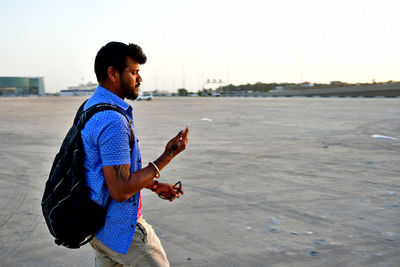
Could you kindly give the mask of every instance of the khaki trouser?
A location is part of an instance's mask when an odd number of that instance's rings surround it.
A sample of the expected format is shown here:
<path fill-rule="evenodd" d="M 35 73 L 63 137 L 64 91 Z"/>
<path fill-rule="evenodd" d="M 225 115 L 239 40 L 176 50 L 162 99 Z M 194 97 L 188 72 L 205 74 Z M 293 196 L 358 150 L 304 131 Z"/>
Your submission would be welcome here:
<path fill-rule="evenodd" d="M 137 221 L 134 237 L 127 254 L 121 254 L 110 249 L 95 237 L 90 243 L 95 251 L 95 266 L 98 267 L 121 266 L 135 266 L 139 267 L 150 266 L 154 266 L 161 267 L 170 266 L 163 248 L 159 239 L 156 235 L 152 227 L 141 217 Z"/>

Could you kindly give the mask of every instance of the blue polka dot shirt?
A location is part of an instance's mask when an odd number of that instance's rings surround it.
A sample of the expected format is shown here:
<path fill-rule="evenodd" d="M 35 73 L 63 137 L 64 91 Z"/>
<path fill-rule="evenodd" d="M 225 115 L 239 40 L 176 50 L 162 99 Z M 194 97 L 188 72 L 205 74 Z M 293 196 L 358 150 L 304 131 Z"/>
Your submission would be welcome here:
<path fill-rule="evenodd" d="M 141 169 L 141 156 L 134 126 L 132 122 L 134 138 L 134 142 L 131 156 L 129 143 L 130 139 L 130 129 L 129 124 L 124 116 L 118 112 L 109 110 L 96 113 L 86 124 L 81 133 L 85 152 L 85 160 L 84 164 L 86 181 L 89 188 L 91 199 L 101 205 L 105 206 L 108 199 L 109 195 L 102 168 L 104 166 L 131 164 L 131 173 Z M 120 253 L 126 254 L 132 241 L 135 230 L 140 196 L 140 191 L 128 200 L 121 203 L 112 200 L 108 210 L 104 227 L 96 234 L 97 238 L 108 247 L 113 250 Z M 85 105 L 84 110 L 98 103 L 107 103 L 115 105 L 125 113 L 131 122 L 133 118 L 131 106 L 116 95 L 110 91 L 98 85 L 95 93 L 90 97 Z"/>

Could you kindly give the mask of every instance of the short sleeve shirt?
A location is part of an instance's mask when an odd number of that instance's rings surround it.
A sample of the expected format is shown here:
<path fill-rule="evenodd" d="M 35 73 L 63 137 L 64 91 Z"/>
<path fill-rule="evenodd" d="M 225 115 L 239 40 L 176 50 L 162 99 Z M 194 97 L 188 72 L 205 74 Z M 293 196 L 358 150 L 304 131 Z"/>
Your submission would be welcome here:
<path fill-rule="evenodd" d="M 119 108 L 129 119 L 132 126 L 134 138 L 132 154 L 130 150 L 130 128 L 129 123 L 125 117 L 118 112 L 111 110 L 102 111 L 95 114 L 86 124 L 81 133 L 85 154 L 85 160 L 84 162 L 86 182 L 89 188 L 89 193 L 92 200 L 100 205 L 105 206 L 108 199 L 109 195 L 102 168 L 104 166 L 109 166 L 131 164 L 131 173 L 141 169 L 141 156 L 134 126 L 132 122 L 133 116 L 131 106 L 109 90 L 99 86 L 93 96 L 89 98 L 84 107 L 84 110 L 98 103 L 106 103 L 111 104 Z M 95 236 L 109 248 L 117 252 L 125 254 L 127 253 L 134 234 L 139 210 L 141 214 L 141 198 L 139 191 L 128 200 L 120 203 L 111 199 L 104 226 Z"/>

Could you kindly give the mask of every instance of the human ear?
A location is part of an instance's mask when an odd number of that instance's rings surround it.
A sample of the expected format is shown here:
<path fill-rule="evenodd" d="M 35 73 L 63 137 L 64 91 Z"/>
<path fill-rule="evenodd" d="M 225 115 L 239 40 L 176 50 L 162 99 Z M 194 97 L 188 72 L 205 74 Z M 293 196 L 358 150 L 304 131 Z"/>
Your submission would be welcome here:
<path fill-rule="evenodd" d="M 108 72 L 108 77 L 111 81 L 116 82 L 119 77 L 119 73 L 118 72 L 115 68 L 116 67 L 111 66 L 109 68 L 108 66 L 107 74 Z"/>

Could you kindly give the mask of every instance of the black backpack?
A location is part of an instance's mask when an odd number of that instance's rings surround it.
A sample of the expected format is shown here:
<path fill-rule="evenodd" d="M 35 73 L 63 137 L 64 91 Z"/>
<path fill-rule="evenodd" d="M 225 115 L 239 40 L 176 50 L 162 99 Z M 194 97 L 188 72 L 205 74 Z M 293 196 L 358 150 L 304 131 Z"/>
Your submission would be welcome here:
<path fill-rule="evenodd" d="M 132 150 L 133 138 L 133 133 L 130 121 L 122 111 L 113 105 L 104 103 L 95 105 L 83 111 L 85 101 L 79 109 L 75 117 L 73 124 L 62 143 L 60 150 L 57 154 L 52 165 L 48 180 L 47 180 L 41 204 L 43 214 L 51 235 L 55 237 L 55 243 L 70 248 L 78 248 L 92 240 L 96 233 L 104 226 L 106 214 L 112 197 L 108 198 L 106 206 L 103 207 L 92 201 L 89 196 L 89 190 L 85 181 L 84 170 L 84 152 L 83 143 L 81 137 L 81 131 L 84 127 L 86 123 L 95 113 L 106 110 L 114 110 L 124 115 L 128 121 L 130 126 L 131 136 L 130 146 Z"/>

